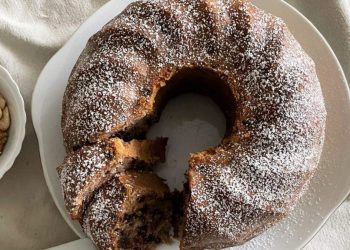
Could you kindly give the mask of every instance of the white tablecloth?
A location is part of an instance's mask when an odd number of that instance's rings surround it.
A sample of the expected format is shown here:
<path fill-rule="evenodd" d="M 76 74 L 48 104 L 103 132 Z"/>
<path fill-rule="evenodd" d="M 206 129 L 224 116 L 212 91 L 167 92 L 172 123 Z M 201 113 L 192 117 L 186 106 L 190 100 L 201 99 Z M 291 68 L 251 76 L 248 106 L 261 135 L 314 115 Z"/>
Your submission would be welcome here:
<path fill-rule="evenodd" d="M 0 0 L 0 64 L 6 67 L 18 83 L 25 100 L 26 110 L 28 115 L 27 132 L 22 151 L 13 167 L 0 181 L 0 249 L 40 249 L 64 243 L 77 238 L 65 223 L 55 206 L 47 189 L 42 172 L 36 137 L 32 126 L 30 106 L 32 92 L 37 78 L 43 67 L 49 59 L 64 43 L 84 20 L 95 10 L 108 0 Z M 342 65 L 348 80 L 350 79 L 350 0 L 287 0 L 312 21 L 326 38 L 336 53 Z M 308 245 L 305 249 L 350 249 L 350 200 L 348 200 L 334 213 L 324 227 Z"/>

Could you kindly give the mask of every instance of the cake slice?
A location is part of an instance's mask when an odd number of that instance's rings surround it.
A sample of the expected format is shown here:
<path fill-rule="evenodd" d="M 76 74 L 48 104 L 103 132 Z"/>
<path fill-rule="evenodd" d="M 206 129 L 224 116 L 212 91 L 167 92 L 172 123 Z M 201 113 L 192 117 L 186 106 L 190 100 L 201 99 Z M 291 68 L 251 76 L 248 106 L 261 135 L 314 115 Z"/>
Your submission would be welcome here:
<path fill-rule="evenodd" d="M 171 226 L 171 211 L 172 207 L 169 189 L 162 179 L 152 173 L 131 171 L 127 171 L 117 175 L 97 190 L 83 215 L 83 219 L 80 221 L 84 230 L 99 249 L 152 249 L 157 243 L 170 241 L 169 233 Z"/>
<path fill-rule="evenodd" d="M 165 150 L 167 138 L 158 138 L 154 140 L 134 140 L 126 142 L 118 138 L 113 138 L 96 144 L 91 146 L 86 146 L 78 150 L 67 155 L 63 163 L 57 169 L 63 191 L 66 207 L 72 219 L 80 219 L 86 203 L 92 195 L 93 192 L 117 173 L 133 168 L 144 169 L 150 168 L 152 165 L 165 159 Z"/>

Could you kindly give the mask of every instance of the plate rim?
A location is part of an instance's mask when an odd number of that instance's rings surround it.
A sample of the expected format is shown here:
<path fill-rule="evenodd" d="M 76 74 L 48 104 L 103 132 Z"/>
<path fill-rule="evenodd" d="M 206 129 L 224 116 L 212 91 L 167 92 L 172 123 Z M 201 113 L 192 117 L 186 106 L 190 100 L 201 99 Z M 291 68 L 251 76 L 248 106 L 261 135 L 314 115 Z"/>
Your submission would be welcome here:
<path fill-rule="evenodd" d="M 54 202 L 62 217 L 76 235 L 80 238 L 86 238 L 86 235 L 80 232 L 74 227 L 73 222 L 64 214 L 67 213 L 60 208 L 59 203 L 53 192 L 53 186 L 48 175 L 47 169 L 44 165 L 42 155 L 44 155 L 42 137 L 40 133 L 39 114 L 33 110 L 37 107 L 36 103 L 38 99 L 39 87 L 41 85 L 43 76 L 48 67 L 58 56 L 65 49 L 78 37 L 80 32 L 91 22 L 101 15 L 100 13 L 108 6 L 118 2 L 116 0 L 111 0 L 103 5 L 84 21 L 64 44 L 47 62 L 40 73 L 34 88 L 32 96 L 31 107 L 32 118 L 34 129 L 36 133 L 39 146 L 40 160 L 42 165 L 45 181 Z M 284 5 L 284 8 L 288 8 L 307 23 L 321 39 L 322 43 L 326 46 L 332 56 L 332 60 L 334 61 L 335 65 L 338 70 L 337 74 L 339 74 L 345 84 L 345 88 L 348 105 L 350 105 L 350 89 L 342 66 L 332 48 L 322 34 L 309 19 L 304 16 L 300 11 L 290 4 L 283 0 L 273 1 L 277 4 Z M 313 239 L 326 223 L 332 214 L 337 210 L 350 194 L 350 187 L 348 187 L 347 194 L 336 204 L 332 208 L 328 214 L 321 221 L 320 225 L 316 228 L 314 232 L 301 243 L 300 248 L 304 247 Z"/>

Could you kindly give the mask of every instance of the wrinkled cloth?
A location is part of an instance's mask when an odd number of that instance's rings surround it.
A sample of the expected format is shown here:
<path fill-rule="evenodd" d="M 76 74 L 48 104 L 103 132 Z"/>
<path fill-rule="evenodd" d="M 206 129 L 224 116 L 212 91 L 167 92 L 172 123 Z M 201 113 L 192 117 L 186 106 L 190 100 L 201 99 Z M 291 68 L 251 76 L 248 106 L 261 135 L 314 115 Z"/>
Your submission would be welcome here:
<path fill-rule="evenodd" d="M 78 238 L 66 224 L 55 206 L 46 186 L 39 157 L 38 145 L 31 119 L 31 96 L 37 79 L 41 70 L 54 53 L 64 44 L 84 20 L 108 0 L 0 0 L 0 64 L 7 68 L 17 82 L 24 97 L 28 119 L 26 136 L 22 150 L 13 167 L 0 181 L 0 249 L 42 249 L 61 244 Z M 349 82 L 350 75 L 350 0 L 287 0 L 314 23 L 328 41 L 338 57 Z M 327 223 L 316 236 L 304 249 L 310 250 L 315 249 L 350 249 L 350 200 L 348 199 L 331 217 Z"/>

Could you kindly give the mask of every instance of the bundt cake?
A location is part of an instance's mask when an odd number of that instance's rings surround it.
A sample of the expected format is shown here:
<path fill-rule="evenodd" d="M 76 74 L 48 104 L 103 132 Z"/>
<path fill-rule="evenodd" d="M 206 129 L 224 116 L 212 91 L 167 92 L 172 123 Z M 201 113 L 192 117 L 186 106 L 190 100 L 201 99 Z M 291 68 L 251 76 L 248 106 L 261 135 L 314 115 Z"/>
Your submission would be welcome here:
<path fill-rule="evenodd" d="M 180 228 L 180 249 L 216 249 L 242 244 L 264 231 L 289 214 L 307 188 L 319 162 L 325 134 L 326 112 L 322 93 L 313 62 L 292 35 L 282 20 L 264 12 L 246 0 L 145 0 L 132 3 L 91 38 L 72 71 L 63 99 L 62 128 L 66 149 L 74 155 L 76 150 L 87 147 L 95 148 L 108 138 L 117 137 L 121 140 L 144 139 L 148 128 L 157 121 L 166 102 L 172 97 L 184 92 L 192 91 L 211 96 L 220 106 L 226 115 L 227 123 L 226 135 L 217 147 L 191 154 L 184 193 L 182 224 Z M 108 236 L 93 232 L 94 224 L 107 223 L 106 230 L 113 230 L 117 224 L 109 217 L 123 211 L 119 196 L 122 191 L 108 191 L 120 176 L 102 188 L 95 186 L 86 193 L 95 192 L 91 202 L 86 205 L 84 224 L 85 231 L 101 249 L 138 249 L 128 240 L 120 240 L 121 234 Z M 81 215 L 80 197 L 68 200 L 67 209 Z M 106 216 L 97 206 L 102 203 L 112 207 Z M 96 161 L 95 166 L 101 165 L 100 153 L 90 151 Z M 63 184 L 65 195 L 78 183 Z M 77 179 L 88 173 L 74 170 Z M 86 219 L 92 216 L 97 218 L 86 224 Z M 108 195 L 116 197 L 115 202 Z M 70 161 L 68 156 L 64 164 Z"/>
<path fill-rule="evenodd" d="M 77 151 L 67 155 L 63 164 L 57 168 L 66 203 L 66 207 L 69 212 L 72 219 L 80 219 L 86 203 L 92 195 L 93 192 L 117 173 L 127 169 L 138 168 L 149 168 L 158 161 L 164 161 L 165 157 L 166 138 L 162 138 L 144 141 L 133 140 L 129 142 L 125 142 L 117 137 L 113 139 L 102 141 L 91 146 L 86 146 Z"/>

